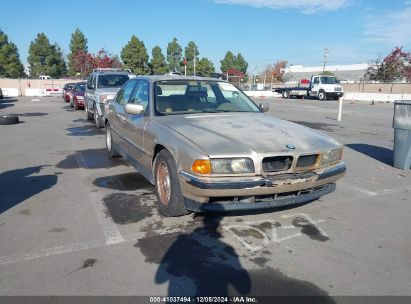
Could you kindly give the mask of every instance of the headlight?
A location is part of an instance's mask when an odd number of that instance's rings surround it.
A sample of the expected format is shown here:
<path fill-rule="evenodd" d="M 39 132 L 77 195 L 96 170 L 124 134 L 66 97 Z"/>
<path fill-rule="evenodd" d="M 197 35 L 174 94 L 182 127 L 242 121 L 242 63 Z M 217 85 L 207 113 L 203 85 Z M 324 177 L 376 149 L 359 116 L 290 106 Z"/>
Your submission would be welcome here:
<path fill-rule="evenodd" d="M 99 102 L 101 103 L 105 103 L 109 100 L 112 100 L 114 97 L 114 95 L 110 94 L 103 94 L 99 95 Z"/>
<path fill-rule="evenodd" d="M 343 151 L 343 148 L 339 148 L 337 149 L 325 151 L 322 155 L 321 160 L 321 165 L 325 165 L 337 162 L 341 160 Z"/>
<path fill-rule="evenodd" d="M 252 160 L 248 158 L 236 158 L 232 159 L 211 159 L 211 170 L 213 174 L 236 174 L 253 173 L 255 172 L 254 165 Z"/>

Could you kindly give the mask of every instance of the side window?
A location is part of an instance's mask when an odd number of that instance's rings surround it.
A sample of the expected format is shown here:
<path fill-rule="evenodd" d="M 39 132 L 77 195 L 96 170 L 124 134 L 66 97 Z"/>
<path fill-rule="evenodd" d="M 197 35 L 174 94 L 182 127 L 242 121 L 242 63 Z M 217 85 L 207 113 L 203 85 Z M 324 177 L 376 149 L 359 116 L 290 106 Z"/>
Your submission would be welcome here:
<path fill-rule="evenodd" d="M 317 77 L 315 77 L 313 83 L 314 84 L 319 84 L 319 78 Z"/>
<path fill-rule="evenodd" d="M 87 82 L 87 88 L 90 88 L 92 84 L 93 75 L 95 74 L 91 74 L 88 79 Z"/>
<path fill-rule="evenodd" d="M 97 88 L 96 84 L 97 76 L 96 74 L 93 74 L 92 80 L 92 84 L 95 90 Z"/>
<path fill-rule="evenodd" d="M 135 90 L 134 91 L 133 95 L 130 100 L 130 103 L 140 104 L 143 105 L 145 111 L 148 105 L 149 99 L 149 84 L 148 82 L 144 80 L 140 80 L 137 85 Z"/>
<path fill-rule="evenodd" d="M 120 104 L 125 105 L 129 100 L 137 81 L 135 80 L 130 80 L 123 86 L 117 94 L 116 98 L 116 102 Z"/>

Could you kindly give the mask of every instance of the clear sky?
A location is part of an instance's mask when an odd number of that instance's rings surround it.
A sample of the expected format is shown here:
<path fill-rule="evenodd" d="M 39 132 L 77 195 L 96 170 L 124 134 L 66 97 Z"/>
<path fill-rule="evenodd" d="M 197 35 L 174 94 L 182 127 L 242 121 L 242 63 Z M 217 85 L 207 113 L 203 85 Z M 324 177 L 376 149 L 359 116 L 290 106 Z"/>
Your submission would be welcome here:
<path fill-rule="evenodd" d="M 143 41 L 150 55 L 153 47 L 158 44 L 165 54 L 168 42 L 175 36 L 183 48 L 191 39 L 198 45 L 201 57 L 207 57 L 213 61 L 218 71 L 220 67 L 220 61 L 228 50 L 236 53 L 241 52 L 249 64 L 249 72 L 261 70 L 264 66 L 277 60 L 286 60 L 291 64 L 301 64 L 307 66 L 322 65 L 324 47 L 329 49 L 329 65 L 367 62 L 385 55 L 396 46 L 404 46 L 405 50 L 411 51 L 411 1 L 391 0 L 213 0 L 74 0 L 65 1 L 44 0 L 0 0 L 1 10 L 0 27 L 18 47 L 23 63 L 27 65 L 28 50 L 30 43 L 39 32 L 44 32 L 49 38 L 51 43 L 57 43 L 67 56 L 71 35 L 78 26 L 88 40 L 89 51 L 96 52 L 103 47 L 113 54 L 119 55 L 123 46 L 127 43 L 133 34 Z"/>

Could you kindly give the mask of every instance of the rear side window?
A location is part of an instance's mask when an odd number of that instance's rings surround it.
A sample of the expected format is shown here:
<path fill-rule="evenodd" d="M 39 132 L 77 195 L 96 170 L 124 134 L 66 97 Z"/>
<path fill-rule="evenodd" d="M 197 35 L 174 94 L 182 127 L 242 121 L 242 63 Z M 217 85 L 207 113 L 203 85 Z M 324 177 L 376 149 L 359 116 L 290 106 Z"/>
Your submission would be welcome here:
<path fill-rule="evenodd" d="M 123 84 L 129 80 L 129 76 L 127 75 L 122 75 L 110 74 L 104 75 L 106 74 L 100 74 L 98 78 L 98 82 L 97 86 L 100 88 L 120 87 L 124 85 Z"/>

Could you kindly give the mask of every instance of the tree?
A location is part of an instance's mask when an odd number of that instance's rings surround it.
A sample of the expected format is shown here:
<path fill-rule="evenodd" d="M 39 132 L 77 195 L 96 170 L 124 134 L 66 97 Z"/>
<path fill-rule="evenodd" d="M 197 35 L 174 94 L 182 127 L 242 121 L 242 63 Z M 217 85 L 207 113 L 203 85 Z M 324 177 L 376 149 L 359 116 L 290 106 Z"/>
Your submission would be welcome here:
<path fill-rule="evenodd" d="M 127 45 L 122 49 L 121 54 L 121 58 L 123 62 L 126 67 L 131 69 L 134 74 L 140 75 L 144 75 L 149 74 L 150 70 L 149 68 L 148 61 L 149 57 L 144 42 L 139 40 L 135 35 L 133 35 Z"/>
<path fill-rule="evenodd" d="M 367 70 L 365 77 L 370 80 L 383 82 L 386 83 L 400 80 L 405 77 L 409 82 L 411 79 L 411 53 L 403 51 L 403 47 L 396 47 L 391 53 L 382 60 L 378 59 L 373 62 Z"/>
<path fill-rule="evenodd" d="M 284 69 L 285 69 L 288 62 L 283 60 L 282 61 L 278 61 L 277 59 L 277 61 L 274 65 L 272 72 L 273 81 L 278 82 L 285 82 L 285 80 Z"/>
<path fill-rule="evenodd" d="M 68 74 L 74 76 L 81 71 L 75 69 L 74 60 L 75 55 L 80 51 L 87 53 L 88 49 L 87 44 L 87 40 L 84 35 L 80 30 L 81 29 L 77 28 L 71 37 L 70 48 L 71 53 L 68 56 Z"/>
<path fill-rule="evenodd" d="M 190 41 L 185 48 L 185 52 L 184 52 L 186 60 L 187 74 L 188 75 L 193 75 L 194 73 L 194 60 L 196 61 L 196 65 L 199 61 L 198 54 L 199 56 L 198 46 L 192 41 Z"/>
<path fill-rule="evenodd" d="M 320 75 L 329 76 L 334 76 L 334 74 L 332 72 L 328 71 L 324 71 L 320 73 Z"/>
<path fill-rule="evenodd" d="M 201 58 L 203 59 L 199 60 L 197 65 L 196 66 L 196 73 L 200 75 L 205 77 L 209 77 L 211 73 L 215 72 L 214 64 L 211 61 L 206 58 Z"/>
<path fill-rule="evenodd" d="M 79 72 L 78 73 L 80 74 L 80 78 L 84 78 L 91 73 L 94 67 L 94 59 L 92 55 L 82 50 L 79 50 L 74 54 L 73 59 L 73 66 L 74 70 Z"/>
<path fill-rule="evenodd" d="M 160 47 L 159 46 L 155 46 L 152 50 L 152 58 L 150 64 L 152 70 L 152 74 L 158 75 L 162 75 L 167 73 L 168 72 L 167 65 L 165 58 Z"/>
<path fill-rule="evenodd" d="M 247 72 L 248 64 L 245 60 L 241 53 L 237 53 L 239 54 L 235 57 L 235 61 L 234 64 L 236 69 L 240 71 L 244 74 Z"/>
<path fill-rule="evenodd" d="M 23 64 L 21 62 L 18 51 L 17 46 L 13 43 L 8 41 L 8 36 L 4 32 L 0 30 L 0 77 L 4 77 L 15 78 L 21 77 L 25 75 L 24 70 Z"/>
<path fill-rule="evenodd" d="M 30 72 L 31 77 L 37 77 L 42 74 L 48 75 L 54 78 L 58 78 L 66 74 L 66 66 L 61 50 L 57 44 L 51 45 L 47 36 L 43 33 L 39 33 L 34 41 L 31 42 L 29 49 L 29 53 L 28 60 Z"/>
<path fill-rule="evenodd" d="M 103 48 L 98 51 L 96 55 L 93 56 L 94 60 L 94 68 L 123 68 L 123 64 L 121 62 L 119 57 L 115 55 L 110 54 Z"/>
<path fill-rule="evenodd" d="M 74 67 L 80 74 L 81 78 L 85 77 L 92 72 L 93 69 L 100 68 L 122 68 L 123 66 L 118 56 L 113 55 L 109 55 L 105 49 L 100 49 L 96 55 L 85 52 L 81 50 L 77 52 L 73 58 Z"/>
<path fill-rule="evenodd" d="M 223 73 L 226 73 L 229 69 L 236 68 L 236 56 L 230 51 L 228 51 L 225 55 L 224 59 L 220 61 L 221 65 L 220 68 Z"/>
<path fill-rule="evenodd" d="M 168 69 L 172 71 L 180 71 L 181 69 L 182 49 L 180 45 L 178 43 L 176 38 L 172 38 L 174 39 L 168 44 L 167 49 L 167 57 Z"/>

